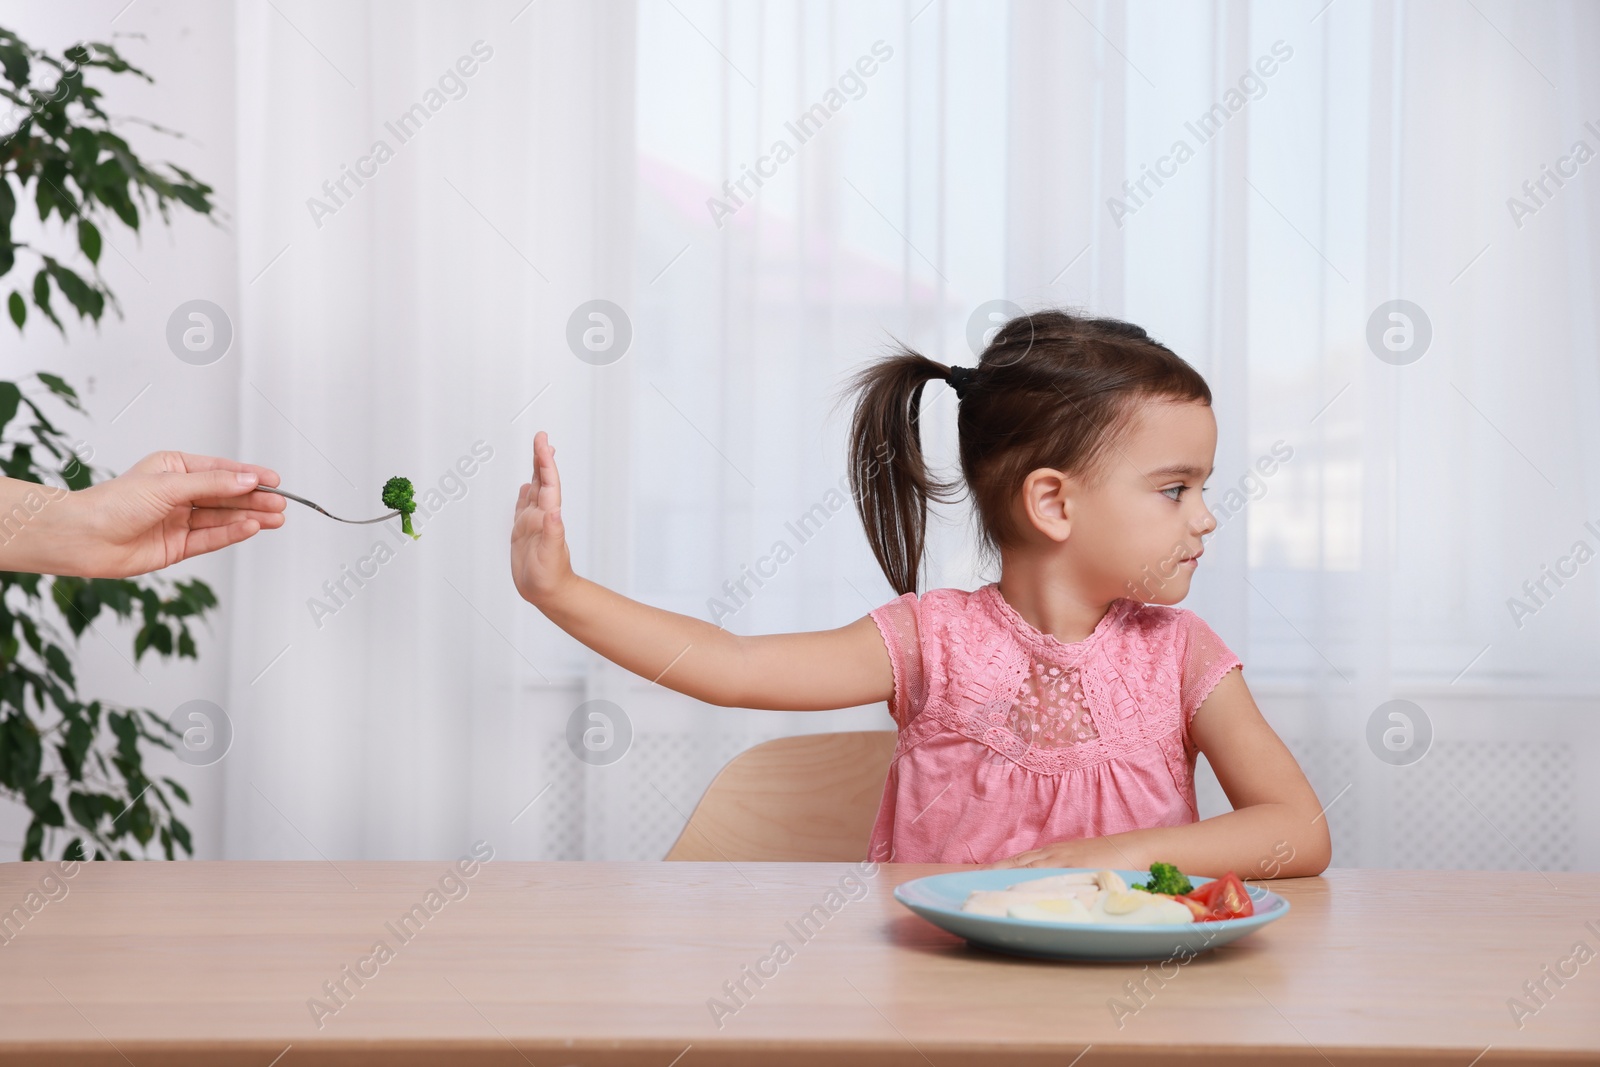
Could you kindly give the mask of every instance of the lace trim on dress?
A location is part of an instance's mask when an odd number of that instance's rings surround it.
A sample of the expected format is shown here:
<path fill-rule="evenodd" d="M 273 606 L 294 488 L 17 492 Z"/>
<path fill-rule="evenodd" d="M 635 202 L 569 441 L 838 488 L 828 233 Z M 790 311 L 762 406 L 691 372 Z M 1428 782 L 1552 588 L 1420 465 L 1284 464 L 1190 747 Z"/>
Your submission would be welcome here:
<path fill-rule="evenodd" d="M 1067 668 L 1033 659 L 1031 668 L 1015 698 L 1006 724 L 1007 728 L 1039 748 L 1055 749 L 1096 739 L 1099 735 L 1083 693 L 1078 668 Z"/>
<path fill-rule="evenodd" d="M 873 617 L 891 653 L 890 657 L 894 676 L 894 690 L 889 704 L 891 715 L 903 729 L 926 703 L 927 685 L 923 666 L 915 594 L 907 594 L 883 606 Z"/>
<path fill-rule="evenodd" d="M 1119 717 L 1111 697 L 1099 684 L 1103 678 L 1115 677 L 1116 670 L 1108 661 L 1090 662 L 1082 672 L 1073 671 L 1081 690 L 1081 708 L 1092 728 L 1099 708 L 1101 722 L 1116 722 L 1114 735 L 1083 737 L 1083 719 L 1061 720 L 1036 733 L 1026 713 L 1033 663 L 1019 645 L 1012 644 L 1008 661 L 998 672 L 1004 683 L 993 688 L 996 698 L 978 706 L 973 712 L 963 712 L 944 700 L 933 700 L 914 728 L 902 736 L 902 752 L 945 729 L 952 730 L 1028 770 L 1049 776 L 1100 764 L 1170 736 L 1182 728 L 1175 711 L 1167 715 Z M 1036 739 L 1040 733 L 1057 740 L 1077 736 L 1082 738 L 1051 746 Z M 1017 731 L 1019 719 L 1029 725 L 1025 731 Z M 1025 711 L 1016 710 L 1020 701 Z"/>
<path fill-rule="evenodd" d="M 1054 776 L 1112 761 L 1144 746 L 1160 744 L 1181 793 L 1190 789 L 1188 719 L 1228 670 L 1242 665 L 1212 629 L 1188 609 L 1152 609 L 1124 597 L 1113 604 L 1088 638 L 1068 645 L 1030 626 L 999 594 L 997 582 L 983 588 L 972 605 L 977 613 L 938 618 L 938 634 L 922 633 L 922 602 L 910 593 L 873 613 L 893 654 L 895 690 L 890 709 L 901 729 L 894 758 L 946 730 L 954 732 L 1027 770 Z M 940 677 L 947 680 L 935 697 L 932 680 L 925 671 L 920 643 L 925 636 L 942 646 Z"/>
<path fill-rule="evenodd" d="M 1006 600 L 999 590 L 998 583 L 994 582 L 983 587 L 979 592 L 987 595 L 987 600 L 994 613 L 1023 645 L 1038 656 L 1064 666 L 1076 666 L 1117 626 L 1120 618 L 1135 603 L 1125 598 L 1120 598 L 1112 602 L 1090 635 L 1076 642 L 1067 643 L 1033 626 Z"/>
<path fill-rule="evenodd" d="M 1242 667 L 1242 663 L 1216 632 L 1199 616 L 1185 609 L 1186 646 L 1180 692 L 1180 703 L 1184 716 L 1184 722 L 1188 723 L 1206 698 L 1225 675 L 1233 668 Z"/>

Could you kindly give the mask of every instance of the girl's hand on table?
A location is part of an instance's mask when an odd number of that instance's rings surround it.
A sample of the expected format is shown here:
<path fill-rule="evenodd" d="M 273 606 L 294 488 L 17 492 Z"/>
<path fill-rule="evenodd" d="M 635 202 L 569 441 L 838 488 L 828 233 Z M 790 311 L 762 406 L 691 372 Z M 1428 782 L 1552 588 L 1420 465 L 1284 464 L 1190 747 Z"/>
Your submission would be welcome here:
<path fill-rule="evenodd" d="M 1023 852 L 994 863 L 983 865 L 978 869 L 1002 869 L 1036 867 L 1051 867 L 1143 870 L 1144 866 L 1137 857 L 1128 854 L 1107 837 L 1097 837 L 1057 842 L 1043 847 Z"/>

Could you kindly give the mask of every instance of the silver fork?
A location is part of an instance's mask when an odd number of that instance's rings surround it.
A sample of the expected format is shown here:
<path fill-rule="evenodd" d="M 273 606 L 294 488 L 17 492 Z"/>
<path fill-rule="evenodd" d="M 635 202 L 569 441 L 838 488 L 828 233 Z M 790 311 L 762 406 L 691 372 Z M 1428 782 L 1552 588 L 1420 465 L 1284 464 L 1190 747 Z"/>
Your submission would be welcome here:
<path fill-rule="evenodd" d="M 353 524 L 374 524 L 401 517 L 400 511 L 394 511 L 376 518 L 365 520 L 353 520 L 342 518 L 333 514 L 312 501 L 277 488 L 266 487 L 257 485 L 257 491 L 272 493 L 297 502 L 309 507 L 322 514 L 337 521 Z"/>

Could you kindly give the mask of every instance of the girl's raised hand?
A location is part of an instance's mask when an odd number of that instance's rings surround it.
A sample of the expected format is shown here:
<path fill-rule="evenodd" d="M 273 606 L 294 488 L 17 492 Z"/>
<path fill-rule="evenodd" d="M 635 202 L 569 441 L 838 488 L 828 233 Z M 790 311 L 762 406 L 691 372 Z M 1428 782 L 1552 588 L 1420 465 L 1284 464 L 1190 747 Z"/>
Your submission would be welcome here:
<path fill-rule="evenodd" d="M 533 481 L 521 485 L 515 511 L 511 539 L 511 564 L 513 579 L 520 595 L 535 606 L 550 598 L 574 577 L 560 513 L 561 499 L 559 477 L 554 458 L 554 450 L 544 430 L 535 435 Z"/>
<path fill-rule="evenodd" d="M 570 636 L 630 672 L 703 702 L 724 707 L 807 710 L 855 707 L 891 698 L 894 680 L 888 650 L 875 621 L 869 615 L 834 630 L 744 637 L 705 620 L 642 604 L 573 573 L 560 514 L 560 489 L 553 448 L 542 430 L 534 438 L 534 479 L 520 487 L 511 538 L 511 566 L 518 593 Z"/>

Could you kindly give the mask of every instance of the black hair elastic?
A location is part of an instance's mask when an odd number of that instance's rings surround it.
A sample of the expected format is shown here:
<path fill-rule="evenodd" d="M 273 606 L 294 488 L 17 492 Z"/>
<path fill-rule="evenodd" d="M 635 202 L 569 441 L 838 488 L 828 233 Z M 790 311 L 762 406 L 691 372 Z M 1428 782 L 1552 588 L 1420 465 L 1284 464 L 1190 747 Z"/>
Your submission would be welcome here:
<path fill-rule="evenodd" d="M 958 366 L 950 366 L 947 380 L 958 398 L 962 399 L 965 394 L 965 390 L 972 380 L 977 368 Z"/>

